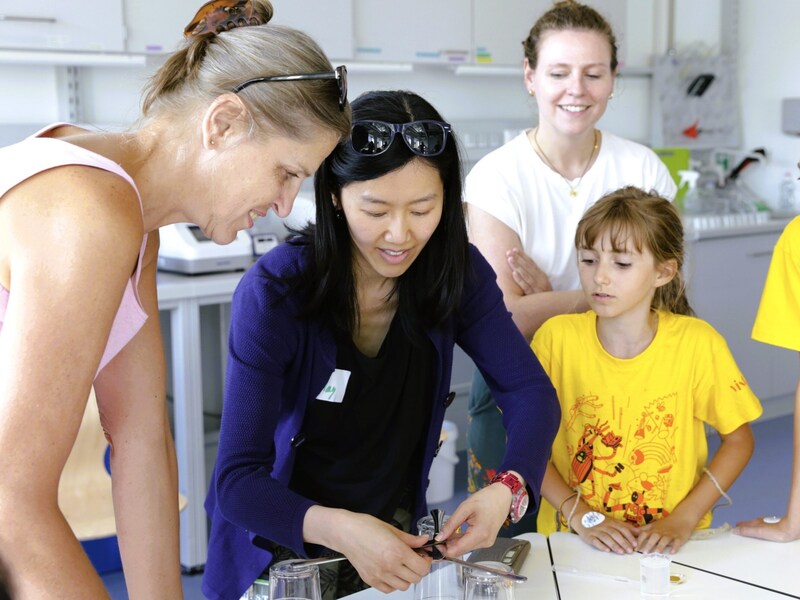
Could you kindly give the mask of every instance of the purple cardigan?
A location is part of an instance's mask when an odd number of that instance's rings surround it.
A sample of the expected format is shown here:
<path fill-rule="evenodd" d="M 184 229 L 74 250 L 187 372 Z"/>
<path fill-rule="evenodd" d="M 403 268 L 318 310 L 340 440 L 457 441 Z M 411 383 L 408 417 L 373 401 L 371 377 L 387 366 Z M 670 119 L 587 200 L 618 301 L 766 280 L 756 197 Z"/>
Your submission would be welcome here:
<path fill-rule="evenodd" d="M 296 318 L 302 300 L 295 294 L 280 301 L 287 288 L 264 273 L 283 275 L 300 272 L 312 258 L 309 246 L 286 242 L 260 258 L 243 277 L 233 296 L 228 364 L 218 453 L 205 506 L 211 521 L 208 557 L 203 580 L 203 592 L 208 598 L 237 600 L 270 563 L 271 553 L 253 542 L 255 538 L 268 539 L 306 556 L 302 535 L 304 515 L 314 502 L 288 489 L 295 453 L 292 440 L 301 430 L 307 403 L 319 394 L 335 368 L 336 346 L 331 330 L 322 322 Z M 414 521 L 427 512 L 425 497 L 430 467 L 437 447 L 449 392 L 454 344 L 458 343 L 480 368 L 502 411 L 509 442 L 501 470 L 514 469 L 527 480 L 535 504 L 561 414 L 553 386 L 505 307 L 493 270 L 473 246 L 469 247 L 473 273 L 467 279 L 459 311 L 442 328 L 426 332 L 438 354 L 436 386 L 430 394 L 431 426 L 425 438 L 425 451 L 416 499 Z"/>

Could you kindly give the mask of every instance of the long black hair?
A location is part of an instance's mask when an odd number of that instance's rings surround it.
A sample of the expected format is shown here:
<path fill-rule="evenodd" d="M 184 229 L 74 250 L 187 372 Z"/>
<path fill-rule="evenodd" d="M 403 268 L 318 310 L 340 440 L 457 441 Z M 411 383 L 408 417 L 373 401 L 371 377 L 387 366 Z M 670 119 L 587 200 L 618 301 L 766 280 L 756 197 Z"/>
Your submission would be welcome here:
<path fill-rule="evenodd" d="M 339 212 L 342 188 L 353 182 L 373 180 L 401 168 L 414 159 L 421 160 L 437 170 L 443 183 L 444 199 L 441 219 L 431 238 L 409 269 L 398 278 L 391 294 L 398 297 L 398 315 L 407 336 L 418 341 L 426 328 L 436 328 L 454 311 L 460 300 L 469 263 L 468 239 L 462 202 L 462 178 L 457 142 L 451 131 L 442 154 L 430 158 L 414 155 L 397 134 L 388 150 L 379 155 L 364 155 L 354 149 L 349 138 L 340 143 L 325 160 L 315 174 L 316 223 L 303 230 L 299 240 L 313 245 L 313 263 L 292 286 L 305 292 L 308 299 L 302 316 L 329 320 L 339 334 L 350 336 L 358 328 L 358 311 L 352 242 L 345 216 Z M 406 91 L 373 91 L 361 95 L 351 103 L 353 121 L 373 119 L 397 124 L 426 119 L 442 121 L 442 117 L 431 104 L 416 94 Z"/>

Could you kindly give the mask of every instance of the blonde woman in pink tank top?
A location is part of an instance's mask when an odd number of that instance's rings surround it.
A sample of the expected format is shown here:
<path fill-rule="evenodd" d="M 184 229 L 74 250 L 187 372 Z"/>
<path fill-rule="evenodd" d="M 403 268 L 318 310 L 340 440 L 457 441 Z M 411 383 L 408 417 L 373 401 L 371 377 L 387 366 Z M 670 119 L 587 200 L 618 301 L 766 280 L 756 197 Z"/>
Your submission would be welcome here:
<path fill-rule="evenodd" d="M 296 30 L 268 24 L 273 12 L 267 0 L 216 0 L 203 6 L 186 31 L 184 45 L 154 74 L 145 90 L 141 120 L 127 132 L 99 133 L 66 124 L 57 124 L 0 151 L 0 534 L 0 546 L 16 599 L 71 598 L 109 598 L 100 580 L 57 506 L 59 476 L 76 438 L 90 389 L 94 385 L 104 431 L 111 444 L 112 481 L 118 536 L 130 599 L 181 599 L 177 467 L 166 411 L 165 363 L 157 311 L 156 266 L 159 227 L 176 222 L 195 222 L 209 238 L 224 245 L 272 208 L 280 217 L 288 214 L 301 182 L 350 130 L 344 68 L 334 69 L 314 41 Z"/>

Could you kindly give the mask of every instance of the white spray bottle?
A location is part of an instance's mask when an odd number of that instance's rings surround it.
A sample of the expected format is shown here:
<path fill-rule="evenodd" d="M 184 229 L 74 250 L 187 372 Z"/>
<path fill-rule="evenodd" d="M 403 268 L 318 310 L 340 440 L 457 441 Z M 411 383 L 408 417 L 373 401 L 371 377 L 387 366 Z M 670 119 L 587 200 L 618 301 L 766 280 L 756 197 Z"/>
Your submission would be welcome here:
<path fill-rule="evenodd" d="M 680 178 L 679 190 L 686 184 L 687 190 L 678 208 L 685 214 L 700 214 L 703 210 L 703 204 L 701 196 L 697 188 L 697 184 L 700 174 L 698 171 L 690 170 L 681 170 L 677 172 Z"/>

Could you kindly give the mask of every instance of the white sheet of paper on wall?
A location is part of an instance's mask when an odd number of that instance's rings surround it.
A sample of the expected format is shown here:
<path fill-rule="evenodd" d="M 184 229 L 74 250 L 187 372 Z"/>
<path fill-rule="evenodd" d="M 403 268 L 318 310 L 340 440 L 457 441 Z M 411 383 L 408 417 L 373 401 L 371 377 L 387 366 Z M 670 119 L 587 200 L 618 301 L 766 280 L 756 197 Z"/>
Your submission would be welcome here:
<path fill-rule="evenodd" d="M 666 55 L 655 59 L 653 75 L 655 96 L 659 99 L 663 140 L 662 145 L 670 147 L 687 147 L 693 149 L 708 149 L 722 147 L 739 147 L 741 136 L 739 98 L 735 66 L 732 59 L 721 55 L 705 56 L 694 54 L 685 55 Z"/>

